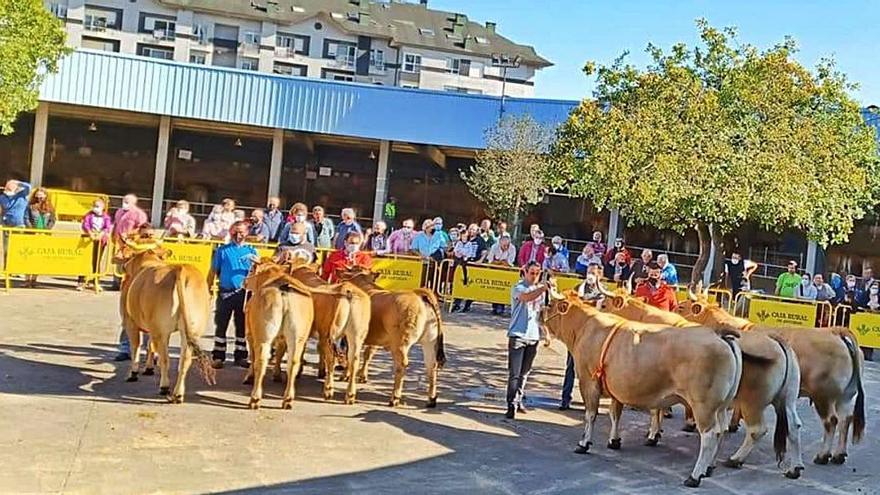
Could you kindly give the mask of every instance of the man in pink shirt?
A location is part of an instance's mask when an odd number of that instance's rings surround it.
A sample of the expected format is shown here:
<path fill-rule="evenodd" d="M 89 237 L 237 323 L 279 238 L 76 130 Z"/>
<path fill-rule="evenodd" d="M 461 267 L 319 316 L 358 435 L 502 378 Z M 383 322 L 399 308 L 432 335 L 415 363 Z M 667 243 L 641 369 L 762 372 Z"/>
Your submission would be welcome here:
<path fill-rule="evenodd" d="M 413 250 L 411 246 L 415 234 L 414 230 L 414 220 L 409 218 L 402 221 L 402 228 L 395 230 L 388 238 L 386 245 L 386 249 L 376 253 L 381 254 L 396 254 L 403 255 L 412 254 Z"/>
<path fill-rule="evenodd" d="M 145 223 L 149 223 L 149 220 L 145 212 L 137 205 L 138 201 L 138 197 L 132 193 L 124 196 L 121 208 L 116 211 L 113 223 L 113 239 L 118 245 L 122 238 L 127 237 L 131 232 L 136 232 L 139 226 Z"/>

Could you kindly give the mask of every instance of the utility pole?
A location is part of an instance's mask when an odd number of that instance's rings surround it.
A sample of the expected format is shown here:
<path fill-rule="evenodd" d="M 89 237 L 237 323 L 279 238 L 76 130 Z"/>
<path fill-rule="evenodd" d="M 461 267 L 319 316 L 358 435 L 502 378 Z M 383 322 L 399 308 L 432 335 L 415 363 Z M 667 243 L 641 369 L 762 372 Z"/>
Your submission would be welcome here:
<path fill-rule="evenodd" d="M 512 57 L 504 54 L 492 54 L 492 61 L 491 66 L 501 68 L 502 72 L 502 86 L 499 115 L 499 120 L 504 116 L 504 107 L 506 95 L 506 86 L 507 72 L 508 68 L 518 68 L 521 63 L 521 57 L 517 55 Z"/>

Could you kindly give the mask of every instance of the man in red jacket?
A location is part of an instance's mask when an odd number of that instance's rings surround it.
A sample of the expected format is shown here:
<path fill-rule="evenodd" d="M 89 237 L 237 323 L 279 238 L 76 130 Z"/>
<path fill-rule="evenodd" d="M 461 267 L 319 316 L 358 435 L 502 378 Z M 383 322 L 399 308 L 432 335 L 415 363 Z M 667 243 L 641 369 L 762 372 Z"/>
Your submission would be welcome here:
<path fill-rule="evenodd" d="M 652 261 L 647 265 L 648 277 L 644 282 L 639 284 L 635 291 L 634 295 L 645 299 L 647 303 L 655 307 L 671 312 L 677 309 L 677 301 L 674 289 L 661 280 L 661 268 L 656 262 Z"/>
<path fill-rule="evenodd" d="M 356 266 L 367 268 L 371 268 L 372 264 L 372 259 L 369 254 L 360 250 L 363 243 L 363 237 L 361 233 L 352 229 L 346 236 L 344 242 L 343 247 L 331 253 L 326 259 L 322 268 L 322 277 L 329 282 L 334 283 L 338 281 L 337 273 Z"/>

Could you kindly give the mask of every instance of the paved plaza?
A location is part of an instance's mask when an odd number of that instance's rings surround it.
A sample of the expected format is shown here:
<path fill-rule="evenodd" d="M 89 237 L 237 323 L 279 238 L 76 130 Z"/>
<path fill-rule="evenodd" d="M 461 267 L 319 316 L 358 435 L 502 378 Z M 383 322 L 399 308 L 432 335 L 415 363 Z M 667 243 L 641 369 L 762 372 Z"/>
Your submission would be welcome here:
<path fill-rule="evenodd" d="M 263 410 L 247 410 L 249 387 L 241 385 L 242 370 L 229 367 L 219 372 L 217 386 L 207 386 L 191 371 L 186 404 L 171 405 L 158 395 L 158 377 L 142 377 L 139 383 L 124 383 L 128 363 L 113 363 L 118 325 L 116 293 L 79 293 L 60 288 L 35 290 L 18 289 L 0 298 L 0 493 L 333 493 L 380 494 L 448 493 L 525 494 L 558 493 L 832 493 L 845 495 L 880 493 L 878 429 L 880 425 L 880 366 L 869 362 L 865 373 L 868 411 L 867 439 L 852 448 L 845 466 L 814 466 L 811 461 L 821 439 L 819 424 L 806 399 L 800 403 L 807 470 L 799 481 L 786 480 L 776 466 L 768 434 L 741 471 L 721 467 L 695 491 L 680 485 L 692 468 L 698 444 L 697 436 L 682 432 L 681 409 L 666 423 L 661 444 L 654 448 L 642 446 L 648 416 L 628 409 L 624 413 L 623 450 L 606 450 L 608 419 L 599 417 L 597 447 L 586 457 L 571 453 L 581 432 L 582 408 L 560 413 L 556 408 L 566 354 L 560 342 L 540 350 L 528 394 L 533 410 L 513 422 L 503 418 L 506 359 L 505 320 L 491 317 L 487 307 L 476 306 L 472 314 L 448 316 L 445 324 L 448 363 L 440 376 L 440 402 L 437 410 L 426 410 L 420 351 L 415 349 L 406 386 L 407 406 L 395 410 L 386 406 L 390 391 L 389 356 L 379 353 L 372 382 L 361 387 L 357 406 L 342 405 L 340 392 L 330 404 L 323 401 L 311 349 L 292 412 L 279 409 L 282 385 L 268 380 Z M 742 431 L 727 438 L 721 453 L 728 456 L 742 440 Z M 211 339 L 203 338 L 202 346 L 209 350 Z"/>

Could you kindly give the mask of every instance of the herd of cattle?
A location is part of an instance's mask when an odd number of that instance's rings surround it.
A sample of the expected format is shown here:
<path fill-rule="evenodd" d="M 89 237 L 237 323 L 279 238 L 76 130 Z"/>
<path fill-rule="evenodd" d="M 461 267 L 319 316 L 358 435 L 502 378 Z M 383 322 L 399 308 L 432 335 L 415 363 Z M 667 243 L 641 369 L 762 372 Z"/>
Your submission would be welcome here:
<path fill-rule="evenodd" d="M 623 405 L 650 411 L 651 419 L 646 445 L 657 445 L 665 408 L 683 402 L 689 424 L 701 437 L 697 461 L 685 485 L 696 486 L 713 472 L 723 432 L 745 422 L 747 435 L 739 449 L 722 465 L 738 469 L 767 429 L 762 412 L 771 405 L 777 415 L 773 443 L 778 461 L 789 478 L 798 478 L 804 468 L 800 442 L 801 421 L 795 408 L 798 396 L 809 396 L 824 426 L 823 445 L 813 461 L 820 464 L 845 462 L 850 428 L 854 442 L 860 440 L 865 426 L 865 396 L 862 383 L 863 356 L 851 331 L 841 328 L 804 330 L 765 328 L 731 315 L 701 294 L 692 294 L 677 314 L 659 310 L 625 294 L 608 292 L 602 309 L 581 300 L 576 294 L 552 291 L 542 317 L 549 335 L 563 342 L 573 356 L 585 409 L 584 433 L 575 452 L 586 453 L 592 444 L 592 433 L 601 395 L 611 398 L 609 448 L 620 448 L 619 422 Z M 267 259 L 255 264 L 244 285 L 250 294 L 246 304 L 246 334 L 252 362 L 245 381 L 253 385 L 249 407 L 260 408 L 262 383 L 274 354 L 275 378 L 280 381 L 282 357 L 287 356 L 287 379 L 282 406 L 291 409 L 306 342 L 311 337 L 317 337 L 324 398 L 333 398 L 337 343 L 344 336 L 347 389 L 345 403 L 355 403 L 357 383 L 367 382 L 369 363 L 379 347 L 390 351 L 394 365 L 394 382 L 390 406 L 401 404 L 410 347 L 421 343 L 428 383 L 427 408 L 437 405 L 437 375 L 445 360 L 440 306 L 433 292 L 426 289 L 388 291 L 375 284 L 375 274 L 359 268 L 341 275 L 342 283 L 327 284 L 307 265 L 281 265 Z M 160 391 L 173 403 L 183 402 L 186 373 L 194 360 L 207 383 L 215 382 L 210 357 L 197 344 L 210 319 L 210 293 L 204 277 L 194 266 L 166 264 L 167 251 L 160 247 L 144 251 L 122 248 L 116 255 L 125 272 L 119 307 L 133 353 L 129 381 L 138 380 L 140 330 L 149 329 L 152 349 L 159 357 Z M 169 337 L 175 330 L 181 332 L 178 377 L 172 393 L 169 384 Z M 145 374 L 151 370 L 153 352 L 149 352 Z"/>

